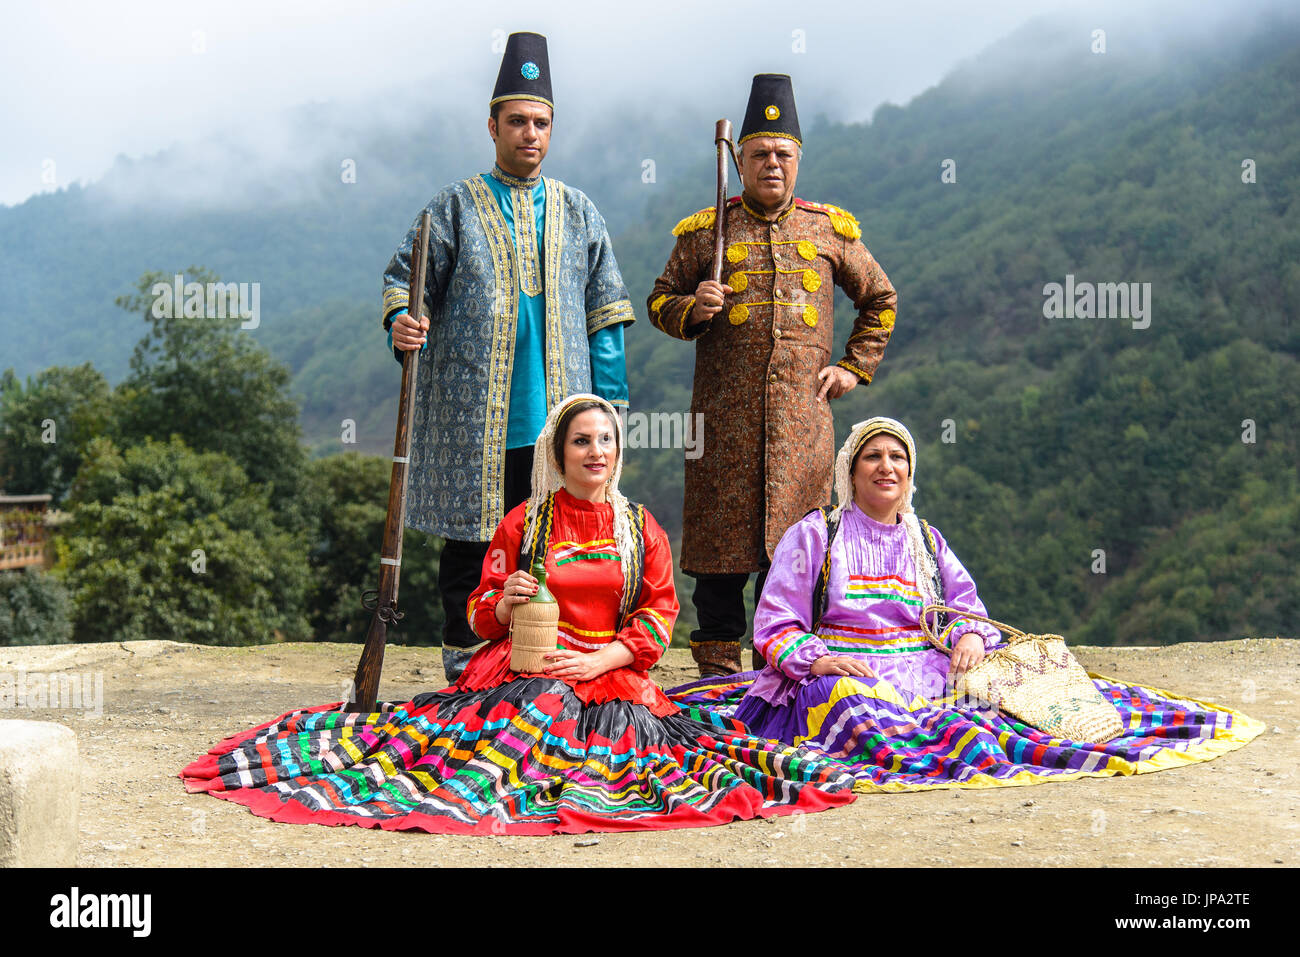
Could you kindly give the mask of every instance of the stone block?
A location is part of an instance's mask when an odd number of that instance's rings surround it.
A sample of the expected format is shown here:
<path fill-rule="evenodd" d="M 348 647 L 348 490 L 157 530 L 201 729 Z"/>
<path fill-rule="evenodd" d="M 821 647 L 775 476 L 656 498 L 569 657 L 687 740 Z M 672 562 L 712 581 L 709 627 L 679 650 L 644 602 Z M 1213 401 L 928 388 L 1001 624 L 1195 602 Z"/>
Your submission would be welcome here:
<path fill-rule="evenodd" d="M 0 720 L 0 867 L 71 867 L 77 864 L 80 764 L 76 736 L 71 729 L 53 722 L 26 720 Z"/>

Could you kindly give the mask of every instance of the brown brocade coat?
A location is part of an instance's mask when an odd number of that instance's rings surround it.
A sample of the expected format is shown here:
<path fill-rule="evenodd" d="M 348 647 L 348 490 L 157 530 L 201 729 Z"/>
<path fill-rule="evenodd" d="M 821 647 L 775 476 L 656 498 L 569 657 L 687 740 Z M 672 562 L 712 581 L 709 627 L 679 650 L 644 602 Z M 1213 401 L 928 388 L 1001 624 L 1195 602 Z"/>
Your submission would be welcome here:
<path fill-rule="evenodd" d="M 798 200 L 775 222 L 768 222 L 736 197 L 727 204 L 723 282 L 734 289 L 720 313 L 696 327 L 684 328 L 699 283 L 709 278 L 712 261 L 714 208 L 706 209 L 682 221 L 674 230 L 678 241 L 648 300 L 651 323 L 671 336 L 696 342 L 692 413 L 703 413 L 703 455 L 686 461 L 682 570 L 699 573 L 756 572 L 770 557 L 785 530 L 812 508 L 830 503 L 834 454 L 834 430 L 829 402 L 817 402 L 819 370 L 830 364 L 833 341 L 833 286 L 841 286 L 858 312 L 844 357 L 835 363 L 869 382 L 880 361 L 894 322 L 896 291 L 862 242 L 856 221 L 841 209 Z"/>

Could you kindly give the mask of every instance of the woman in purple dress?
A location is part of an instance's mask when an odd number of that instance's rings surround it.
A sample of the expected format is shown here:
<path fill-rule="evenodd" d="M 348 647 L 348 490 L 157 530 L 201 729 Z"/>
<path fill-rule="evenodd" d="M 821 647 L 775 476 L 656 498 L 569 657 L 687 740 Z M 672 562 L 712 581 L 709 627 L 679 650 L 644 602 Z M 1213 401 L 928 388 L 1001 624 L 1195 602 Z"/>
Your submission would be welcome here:
<path fill-rule="evenodd" d="M 758 673 L 699 681 L 675 690 L 671 697 L 701 713 L 735 717 L 760 736 L 809 746 L 849 765 L 862 792 L 1029 784 L 1080 776 L 1139 773 L 1212 757 L 1249 742 L 1264 726 L 1231 710 L 1093 676 L 1100 691 L 1118 708 L 1126 732 L 1103 745 L 1057 739 L 1006 714 L 966 707 L 951 695 L 952 679 L 978 664 L 1001 639 L 995 627 L 960 614 L 986 615 L 972 577 L 941 536 L 912 510 L 917 456 L 911 433 L 895 419 L 874 418 L 856 425 L 836 458 L 837 507 L 811 512 L 787 531 L 777 548 L 754 620 L 754 647 L 768 664 Z M 949 654 L 933 648 L 920 626 L 923 607 L 939 603 L 958 611 L 940 632 Z"/>

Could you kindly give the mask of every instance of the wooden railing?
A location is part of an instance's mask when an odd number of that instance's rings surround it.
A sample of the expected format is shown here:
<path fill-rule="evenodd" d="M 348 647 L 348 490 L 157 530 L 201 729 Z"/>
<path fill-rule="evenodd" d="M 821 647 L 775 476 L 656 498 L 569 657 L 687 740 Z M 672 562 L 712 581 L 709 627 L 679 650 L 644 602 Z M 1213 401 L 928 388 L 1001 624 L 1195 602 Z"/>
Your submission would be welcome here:
<path fill-rule="evenodd" d="M 9 545 L 0 546 L 0 570 L 7 570 L 18 569 L 31 566 L 40 568 L 49 567 L 47 542 L 26 542 Z"/>

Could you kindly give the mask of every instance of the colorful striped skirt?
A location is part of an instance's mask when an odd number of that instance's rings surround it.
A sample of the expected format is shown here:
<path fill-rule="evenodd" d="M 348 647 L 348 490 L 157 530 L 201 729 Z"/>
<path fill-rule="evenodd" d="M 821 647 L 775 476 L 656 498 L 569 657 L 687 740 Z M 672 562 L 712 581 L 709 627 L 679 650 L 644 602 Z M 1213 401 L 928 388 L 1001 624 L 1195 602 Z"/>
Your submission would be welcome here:
<path fill-rule="evenodd" d="M 804 750 L 752 737 L 736 722 L 710 715 L 703 724 L 682 712 L 659 718 L 642 705 L 620 700 L 585 706 L 565 682 L 545 677 L 523 678 L 473 693 L 452 689 L 420 695 L 406 704 L 383 705 L 373 714 L 344 714 L 336 704 L 294 711 L 260 727 L 228 738 L 180 773 L 186 787 L 245 805 L 255 814 L 277 821 L 417 830 L 436 833 L 541 834 L 699 827 L 799 811 L 814 812 L 853 801 L 853 778 L 837 764 Z"/>
<path fill-rule="evenodd" d="M 952 698 L 906 700 L 887 682 L 877 678 L 814 677 L 801 683 L 788 705 L 774 706 L 756 696 L 744 697 L 756 673 L 692 682 L 668 692 L 670 697 L 699 719 L 738 720 L 758 736 L 808 747 L 846 766 L 855 779 L 854 789 L 861 792 L 898 792 L 950 788 L 980 788 L 1027 785 L 1082 777 L 1139 774 L 1208 760 L 1245 745 L 1263 731 L 1264 724 L 1227 708 L 1093 675 L 1096 686 L 1117 707 L 1126 731 L 1105 744 L 1086 744 L 1055 738 L 1004 713 L 957 708 Z"/>

